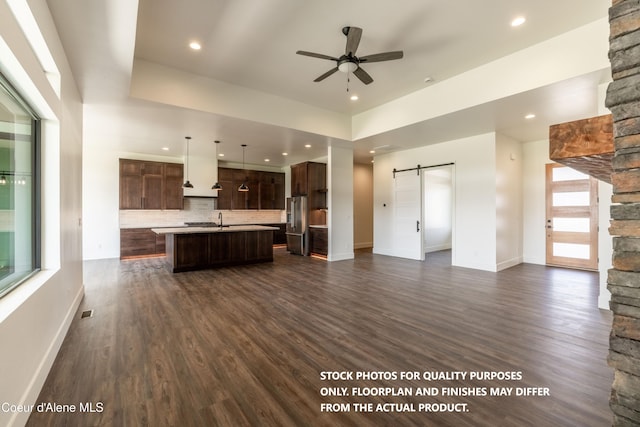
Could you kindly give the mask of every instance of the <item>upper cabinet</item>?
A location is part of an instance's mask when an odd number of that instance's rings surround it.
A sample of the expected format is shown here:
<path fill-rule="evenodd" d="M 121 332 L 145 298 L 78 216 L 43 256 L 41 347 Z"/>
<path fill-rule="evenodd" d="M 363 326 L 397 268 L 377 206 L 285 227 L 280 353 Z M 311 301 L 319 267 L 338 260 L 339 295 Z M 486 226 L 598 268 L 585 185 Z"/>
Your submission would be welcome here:
<path fill-rule="evenodd" d="M 265 209 L 283 210 L 285 205 L 284 177 L 284 173 L 225 168 L 218 168 L 218 180 L 224 189 L 219 191 L 218 190 L 217 209 L 222 210 Z M 244 183 L 250 189 L 246 192 L 241 192 L 237 189 Z"/>
<path fill-rule="evenodd" d="M 307 206 L 309 213 L 309 224 L 326 224 L 327 195 L 326 172 L 326 164 L 314 162 L 305 162 L 291 166 L 291 188 L 292 196 L 307 196 Z"/>
<path fill-rule="evenodd" d="M 121 210 L 128 209 L 182 209 L 183 205 L 182 183 L 183 177 L 183 164 L 178 164 L 124 159 L 120 159 L 119 174 L 120 191 L 119 198 Z"/>

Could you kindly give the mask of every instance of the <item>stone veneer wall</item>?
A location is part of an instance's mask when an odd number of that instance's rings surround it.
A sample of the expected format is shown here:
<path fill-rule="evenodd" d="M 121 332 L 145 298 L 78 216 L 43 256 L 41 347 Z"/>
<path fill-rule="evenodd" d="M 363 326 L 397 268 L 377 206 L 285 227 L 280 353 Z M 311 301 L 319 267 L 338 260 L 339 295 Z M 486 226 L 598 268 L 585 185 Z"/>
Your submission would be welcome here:
<path fill-rule="evenodd" d="M 614 194 L 612 198 L 610 233 L 613 237 L 613 268 L 608 275 L 608 287 L 612 295 L 610 306 L 614 315 L 610 340 L 609 365 L 616 370 L 610 400 L 614 426 L 640 426 L 640 0 L 613 0 L 609 11 L 610 27 L 610 56 L 613 81 L 608 88 L 606 105 L 613 113 L 615 154 L 613 160 L 612 182 Z"/>

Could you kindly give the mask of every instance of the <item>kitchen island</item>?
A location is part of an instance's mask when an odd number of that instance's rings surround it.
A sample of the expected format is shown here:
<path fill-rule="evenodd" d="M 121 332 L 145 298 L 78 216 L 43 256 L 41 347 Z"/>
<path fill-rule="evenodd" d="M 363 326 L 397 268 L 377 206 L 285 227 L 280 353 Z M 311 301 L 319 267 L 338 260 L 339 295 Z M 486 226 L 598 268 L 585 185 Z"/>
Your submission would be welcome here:
<path fill-rule="evenodd" d="M 273 261 L 273 232 L 279 229 L 274 227 L 255 225 L 235 225 L 220 227 L 192 227 L 158 228 L 151 229 L 157 234 L 162 234 L 166 236 L 166 260 L 168 269 L 172 272 L 179 272 L 253 263 Z"/>

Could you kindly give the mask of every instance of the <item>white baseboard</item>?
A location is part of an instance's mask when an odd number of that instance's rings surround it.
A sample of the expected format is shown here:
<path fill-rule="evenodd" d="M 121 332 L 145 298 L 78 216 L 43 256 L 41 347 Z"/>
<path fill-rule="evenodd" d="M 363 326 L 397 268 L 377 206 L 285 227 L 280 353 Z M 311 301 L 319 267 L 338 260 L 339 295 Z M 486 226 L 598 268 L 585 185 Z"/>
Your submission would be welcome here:
<path fill-rule="evenodd" d="M 501 271 L 505 269 L 509 268 L 522 263 L 523 262 L 522 257 L 518 257 L 505 261 L 501 262 L 496 265 L 496 271 Z"/>
<path fill-rule="evenodd" d="M 20 404 L 26 406 L 35 404 L 42 388 L 51 369 L 64 340 L 75 315 L 84 295 L 84 284 L 79 289 L 74 299 L 65 316 L 64 320 L 60 325 L 38 367 L 34 372 L 30 382 L 22 397 Z M 26 425 L 31 412 L 16 412 L 9 422 L 9 426 L 21 426 Z"/>
<path fill-rule="evenodd" d="M 425 253 L 437 252 L 438 251 L 444 250 L 448 250 L 452 249 L 452 245 L 450 243 L 448 244 L 437 245 L 429 246 L 425 247 Z"/>
<path fill-rule="evenodd" d="M 335 254 L 331 254 L 327 257 L 327 261 L 339 261 L 353 259 L 355 258 L 354 252 L 347 252 L 345 253 Z"/>

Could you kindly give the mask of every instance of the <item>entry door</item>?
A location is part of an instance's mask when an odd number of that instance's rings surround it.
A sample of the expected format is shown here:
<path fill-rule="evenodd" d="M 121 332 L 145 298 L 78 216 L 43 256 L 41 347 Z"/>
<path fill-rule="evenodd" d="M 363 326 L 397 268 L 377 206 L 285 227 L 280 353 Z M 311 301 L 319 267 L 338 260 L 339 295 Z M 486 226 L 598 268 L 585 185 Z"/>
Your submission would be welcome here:
<path fill-rule="evenodd" d="M 598 270 L 598 215 L 597 180 L 573 169 L 559 164 L 546 164 L 546 264 L 574 268 Z"/>
<path fill-rule="evenodd" d="M 394 213 L 394 251 L 396 256 L 419 260 L 424 260 L 424 253 L 422 241 L 422 179 L 416 170 L 396 173 L 394 180 L 394 204 L 395 208 Z"/>

